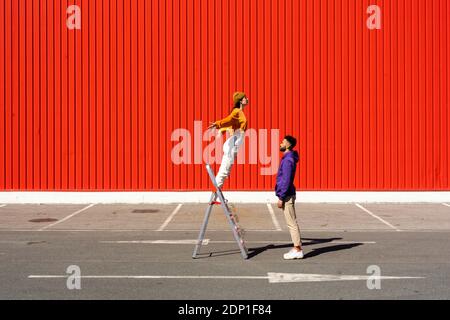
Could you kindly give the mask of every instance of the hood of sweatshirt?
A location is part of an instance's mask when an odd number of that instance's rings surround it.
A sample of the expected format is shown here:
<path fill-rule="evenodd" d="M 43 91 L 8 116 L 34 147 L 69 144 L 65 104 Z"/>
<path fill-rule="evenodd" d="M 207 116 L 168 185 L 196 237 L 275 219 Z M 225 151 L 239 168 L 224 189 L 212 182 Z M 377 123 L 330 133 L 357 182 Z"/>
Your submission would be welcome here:
<path fill-rule="evenodd" d="M 283 159 L 292 159 L 292 162 L 293 160 L 295 164 L 298 163 L 299 159 L 299 155 L 297 151 L 290 151 L 292 152 L 287 152 L 283 157 Z"/>

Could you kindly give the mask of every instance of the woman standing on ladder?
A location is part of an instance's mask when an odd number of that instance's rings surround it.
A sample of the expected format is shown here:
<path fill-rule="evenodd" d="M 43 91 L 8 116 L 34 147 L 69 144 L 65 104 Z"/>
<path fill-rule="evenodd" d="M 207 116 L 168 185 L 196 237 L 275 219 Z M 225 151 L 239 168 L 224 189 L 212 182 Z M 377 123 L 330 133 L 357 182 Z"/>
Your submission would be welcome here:
<path fill-rule="evenodd" d="M 234 106 L 230 115 L 223 119 L 211 123 L 208 129 L 218 128 L 220 132 L 227 131 L 231 132 L 231 137 L 227 139 L 223 146 L 223 156 L 220 168 L 216 178 L 216 183 L 221 190 L 225 180 L 230 176 L 231 169 L 240 147 L 244 141 L 245 133 L 247 129 L 247 120 L 243 111 L 248 103 L 249 101 L 244 92 L 235 92 L 233 95 L 233 102 Z"/>

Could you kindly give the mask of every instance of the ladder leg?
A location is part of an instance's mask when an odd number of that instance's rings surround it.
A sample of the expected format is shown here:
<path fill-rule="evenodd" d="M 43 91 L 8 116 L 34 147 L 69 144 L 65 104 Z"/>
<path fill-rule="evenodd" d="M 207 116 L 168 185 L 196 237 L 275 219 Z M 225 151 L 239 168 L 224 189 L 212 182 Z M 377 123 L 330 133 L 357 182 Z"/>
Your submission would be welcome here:
<path fill-rule="evenodd" d="M 211 180 L 217 191 L 212 194 L 208 207 L 206 211 L 205 216 L 203 223 L 196 246 L 194 250 L 193 257 L 194 258 L 196 257 L 199 251 L 202 244 L 208 221 L 212 208 L 212 203 L 216 201 L 217 197 L 219 197 L 222 208 L 224 212 L 232 230 L 234 238 L 238 245 L 240 249 L 241 254 L 244 259 L 248 259 L 248 252 L 241 235 L 238 231 L 238 227 L 231 217 L 232 213 L 225 199 L 221 190 L 217 185 L 214 174 L 210 166 L 207 163 L 206 169 Z"/>
<path fill-rule="evenodd" d="M 207 209 L 206 210 L 204 218 L 201 229 L 200 230 L 198 240 L 195 247 L 192 258 L 196 258 L 202 244 L 206 230 L 207 225 L 209 220 L 210 214 L 212 210 L 212 202 L 214 202 L 215 201 L 217 197 L 216 193 L 212 193 L 210 201 Z"/>
<path fill-rule="evenodd" d="M 228 221 L 232 229 L 233 235 L 240 249 L 242 257 L 245 259 L 249 258 L 248 257 L 248 253 L 243 240 L 239 233 L 238 234 L 237 226 L 231 218 L 231 211 L 230 211 L 228 206 L 225 201 L 224 197 L 221 191 L 218 191 L 217 193 L 221 203 L 221 205 L 224 211 Z"/>

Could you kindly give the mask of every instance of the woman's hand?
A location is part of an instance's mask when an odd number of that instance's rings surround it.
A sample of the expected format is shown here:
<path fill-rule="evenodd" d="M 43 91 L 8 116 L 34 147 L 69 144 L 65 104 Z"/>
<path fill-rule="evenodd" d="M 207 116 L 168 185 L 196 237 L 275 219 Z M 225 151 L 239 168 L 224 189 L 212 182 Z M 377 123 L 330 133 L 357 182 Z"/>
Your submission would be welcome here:
<path fill-rule="evenodd" d="M 211 122 L 209 127 L 206 129 L 212 129 L 217 127 L 217 125 L 216 124 Z"/>

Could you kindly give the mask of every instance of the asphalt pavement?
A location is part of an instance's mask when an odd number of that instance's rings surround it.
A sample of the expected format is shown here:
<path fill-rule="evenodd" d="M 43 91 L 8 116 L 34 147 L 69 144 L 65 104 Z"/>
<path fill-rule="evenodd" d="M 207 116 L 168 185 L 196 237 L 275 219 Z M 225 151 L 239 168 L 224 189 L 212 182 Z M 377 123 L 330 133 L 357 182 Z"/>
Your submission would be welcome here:
<path fill-rule="evenodd" d="M 183 204 L 163 205 L 96 205 L 7 205 L 0 208 L 0 299 L 187 299 L 191 300 L 224 299 L 294 299 L 450 299 L 450 207 L 446 204 L 302 204 L 296 206 L 305 255 L 303 260 L 285 261 L 282 256 L 291 246 L 283 215 L 273 204 L 236 204 L 241 226 L 246 230 L 245 242 L 250 254 L 246 261 L 242 258 L 220 206 L 214 209 L 200 254 L 195 260 L 192 255 L 205 209 L 202 205 Z"/>

